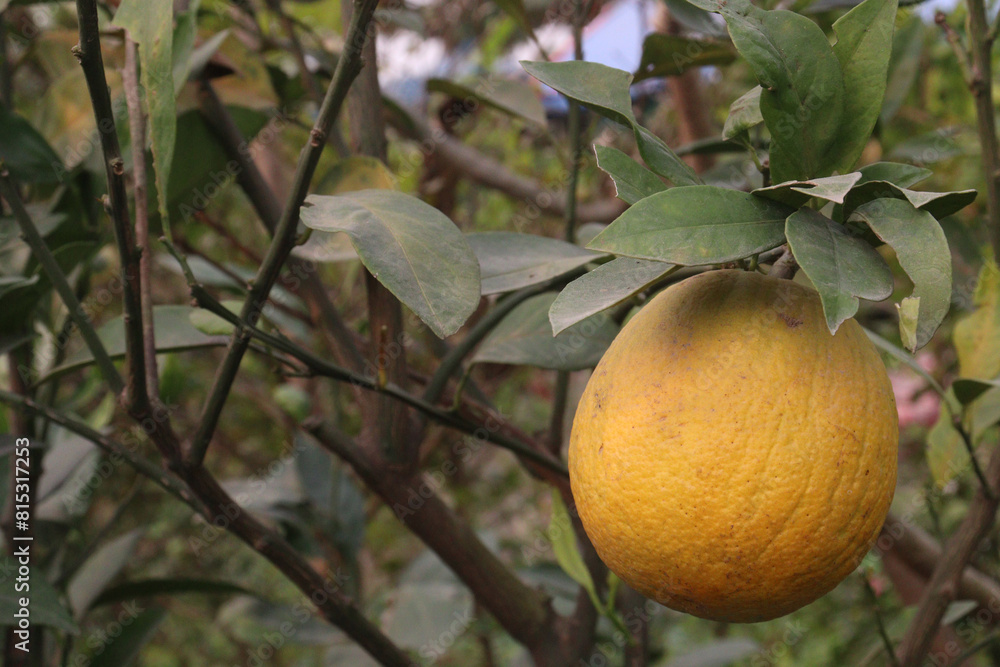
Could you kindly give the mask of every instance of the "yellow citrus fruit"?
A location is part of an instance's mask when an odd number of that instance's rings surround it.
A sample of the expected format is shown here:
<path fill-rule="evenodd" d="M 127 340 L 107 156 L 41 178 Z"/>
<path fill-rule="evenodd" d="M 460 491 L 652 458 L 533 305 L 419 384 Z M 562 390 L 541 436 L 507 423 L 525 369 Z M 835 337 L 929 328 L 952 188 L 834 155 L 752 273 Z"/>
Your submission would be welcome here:
<path fill-rule="evenodd" d="M 850 318 L 831 337 L 817 292 L 804 286 L 750 272 L 722 270 L 704 273 L 674 285 L 650 301 L 621 331 L 595 370 L 578 405 L 569 450 L 571 488 L 584 528 L 604 563 L 633 588 L 671 608 L 718 621 L 758 622 L 789 613 L 829 592 L 858 565 L 876 538 L 894 495 L 899 425 L 893 393 L 881 359 L 857 322 Z"/>

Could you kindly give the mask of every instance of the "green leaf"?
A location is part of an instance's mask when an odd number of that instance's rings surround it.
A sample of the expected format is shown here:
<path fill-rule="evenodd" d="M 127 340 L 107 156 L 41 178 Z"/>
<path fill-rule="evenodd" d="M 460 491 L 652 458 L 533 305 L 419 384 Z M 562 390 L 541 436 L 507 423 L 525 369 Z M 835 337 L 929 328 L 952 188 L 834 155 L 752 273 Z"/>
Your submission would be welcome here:
<path fill-rule="evenodd" d="M 233 330 L 233 324 L 222 317 L 210 311 L 198 308 L 190 312 L 189 318 L 192 325 L 204 334 L 212 336 L 223 336 L 230 335 Z M 243 305 L 243 301 L 235 300 L 226 300 L 220 303 L 228 310 L 237 315 L 241 313 Z"/>
<path fill-rule="evenodd" d="M 496 0 L 495 4 L 512 18 L 513 18 L 520 28 L 538 44 L 536 36 L 535 38 L 534 30 L 522 0 Z"/>
<path fill-rule="evenodd" d="M 1000 388 L 1000 380 L 984 380 L 969 378 L 958 378 L 952 383 L 951 387 L 957 400 L 963 406 L 968 405 L 990 390 L 996 388 Z"/>
<path fill-rule="evenodd" d="M 712 186 L 689 186 L 673 188 L 646 198 L 632 206 L 590 243 L 590 247 L 616 254 L 683 265 L 701 265 L 734 261 L 775 247 L 784 242 L 784 221 L 794 210 L 779 203 L 743 192 Z"/>
<path fill-rule="evenodd" d="M 551 489 L 552 508 L 549 526 L 546 532 L 548 537 L 552 541 L 553 551 L 557 562 L 564 572 L 587 592 L 595 608 L 600 610 L 604 608 L 597 593 L 592 577 L 577 547 L 576 536 L 567 508 L 558 490 Z"/>
<path fill-rule="evenodd" d="M 865 333 L 876 347 L 907 366 L 928 383 L 931 388 L 943 398 L 947 400 L 947 393 L 934 377 L 927 372 L 916 360 L 913 356 L 884 338 L 869 329 L 864 328 Z"/>
<path fill-rule="evenodd" d="M 557 297 L 550 308 L 549 317 L 553 334 L 558 334 L 574 324 L 620 303 L 648 287 L 673 271 L 676 266 L 667 263 L 626 257 L 620 257 L 600 266 L 568 284 Z"/>
<path fill-rule="evenodd" d="M 136 529 L 106 542 L 93 553 L 74 574 L 67 586 L 67 596 L 75 618 L 81 619 L 91 607 L 94 602 L 110 583 L 130 561 L 142 536 L 142 530 Z"/>
<path fill-rule="evenodd" d="M 19 617 L 15 616 L 21 609 L 20 600 L 25 597 L 29 597 L 29 604 L 26 608 L 29 614 L 29 619 L 32 624 L 52 627 L 73 634 L 79 634 L 79 628 L 67 609 L 60 600 L 60 594 L 45 577 L 43 570 L 37 566 L 30 581 L 30 591 L 20 591 L 16 590 L 18 563 L 15 558 L 5 555 L 0 555 L 0 569 L 5 575 L 0 583 L 0 625 L 13 625 Z"/>
<path fill-rule="evenodd" d="M 649 78 L 679 75 L 690 69 L 708 65 L 723 65 L 732 62 L 736 57 L 731 45 L 723 42 L 695 39 L 682 36 L 655 32 L 648 35 L 643 42 L 641 61 L 635 76 L 636 82 Z"/>
<path fill-rule="evenodd" d="M 88 663 L 92 667 L 128 667 L 137 659 L 142 649 L 155 635 L 160 625 L 166 617 L 167 612 L 163 607 L 154 606 L 138 614 L 127 623 L 122 623 L 121 633 L 116 636 L 105 635 L 110 643 L 102 645 L 103 650 Z"/>
<path fill-rule="evenodd" d="M 914 352 L 920 346 L 918 336 L 919 316 L 920 298 L 911 296 L 903 298 L 899 304 L 896 304 L 897 313 L 899 317 L 899 324 L 901 339 L 903 346 Z"/>
<path fill-rule="evenodd" d="M 907 188 L 928 178 L 933 175 L 932 171 L 925 168 L 903 163 L 891 162 L 877 162 L 860 167 L 861 178 L 856 185 L 860 185 L 872 181 L 887 181 L 901 188 Z"/>
<path fill-rule="evenodd" d="M 195 210 L 205 208 L 211 199 L 225 186 L 236 181 L 226 151 L 198 110 L 181 113 L 177 119 L 177 139 L 174 149 L 174 157 L 167 186 L 170 207 L 179 208 L 176 215 L 190 221 Z M 268 123 L 269 116 L 257 110 L 241 107 L 227 107 L 242 135 L 249 141 Z"/>
<path fill-rule="evenodd" d="M 731 104 L 729 109 L 729 113 L 724 126 L 722 137 L 728 140 L 733 138 L 763 122 L 763 118 L 760 108 L 760 98 L 762 91 L 761 86 L 756 86 Z"/>
<path fill-rule="evenodd" d="M 482 294 L 487 295 L 512 291 L 544 282 L 577 269 L 593 261 L 603 258 L 604 254 L 588 250 L 564 241 L 535 235 L 510 232 L 467 233 L 466 238 L 478 259 L 482 276 Z"/>
<path fill-rule="evenodd" d="M 884 126 L 893 119 L 908 95 L 920 71 L 920 62 L 923 49 L 926 26 L 922 17 L 914 12 L 909 19 L 894 35 L 887 85 L 879 120 Z"/>
<path fill-rule="evenodd" d="M 942 487 L 963 471 L 970 467 L 970 458 L 962 437 L 952 422 L 952 417 L 950 411 L 943 407 L 937 421 L 927 434 L 927 450 L 926 454 L 928 466 L 933 480 L 938 487 Z"/>
<path fill-rule="evenodd" d="M 377 158 L 361 155 L 351 155 L 339 161 L 328 170 L 317 187 L 323 194 L 330 195 L 362 190 L 375 189 L 394 190 L 398 189 L 397 181 L 394 175 L 382 161 Z"/>
<path fill-rule="evenodd" d="M 843 116 L 844 84 L 839 62 L 821 29 L 806 17 L 784 10 L 764 11 L 743 0 L 716 4 L 726 20 L 735 46 L 748 62 L 762 88 L 759 109 L 771 135 L 770 161 L 772 178 L 778 182 L 827 176 L 838 163 L 831 158 Z"/>
<path fill-rule="evenodd" d="M 134 600 L 165 596 L 172 596 L 192 594 L 215 595 L 258 595 L 254 591 L 234 583 L 198 578 L 154 578 L 124 582 L 106 589 L 91 603 L 91 608 Z"/>
<path fill-rule="evenodd" d="M 894 146 L 889 153 L 890 158 L 912 162 L 925 165 L 937 163 L 957 157 L 970 154 L 972 146 L 971 142 L 962 143 L 956 138 L 958 134 L 955 128 L 943 127 L 910 138 Z"/>
<path fill-rule="evenodd" d="M 918 210 L 909 203 L 898 199 L 877 199 L 856 209 L 850 220 L 863 220 L 879 238 L 895 250 L 900 265 L 914 283 L 912 298 L 919 300 L 919 314 L 916 321 L 915 339 L 905 346 L 913 351 L 927 344 L 943 320 L 950 307 L 952 276 L 951 255 L 946 238 L 937 220 L 927 212 Z M 901 309 L 901 328 L 904 323 L 903 314 Z"/>
<path fill-rule="evenodd" d="M 62 160 L 45 139 L 27 120 L 3 106 L 0 110 L 0 163 L 6 166 L 12 176 L 19 181 L 26 183 L 50 183 L 62 180 L 65 170 Z"/>
<path fill-rule="evenodd" d="M 220 48 L 231 33 L 226 29 L 216 33 L 202 43 L 191 50 L 187 59 L 183 62 L 178 61 L 175 54 L 174 78 L 175 88 L 179 91 L 188 80 L 193 80 L 200 76 L 212 58 Z M 192 11 L 188 10 L 185 15 Z M 175 44 L 175 53 L 177 48 Z"/>
<path fill-rule="evenodd" d="M 676 185 L 690 185 L 700 183 L 700 178 L 660 139 L 644 128 L 638 125 L 633 114 L 629 89 L 633 76 L 627 72 L 596 63 L 581 61 L 571 61 L 558 63 L 521 61 L 522 66 L 528 74 L 569 98 L 605 117 L 632 128 L 640 154 L 650 169 L 659 175 L 669 179 Z"/>
<path fill-rule="evenodd" d="M 958 600 L 949 604 L 941 621 L 941 625 L 952 625 L 966 616 L 972 611 L 980 607 L 978 602 L 974 600 Z"/>
<path fill-rule="evenodd" d="M 188 306 L 156 306 L 154 310 L 154 323 L 158 352 L 182 351 L 220 345 L 224 345 L 228 342 L 225 338 L 208 336 L 197 329 L 190 321 L 190 314 L 195 310 Z M 100 327 L 97 333 L 109 354 L 114 359 L 124 358 L 125 352 L 124 329 L 122 317 L 116 317 Z M 93 363 L 93 358 L 89 350 L 85 347 L 72 354 L 64 363 L 48 372 L 38 382 L 44 382 L 65 373 Z"/>
<path fill-rule="evenodd" d="M 728 35 L 724 25 L 714 19 L 711 13 L 685 0 L 664 0 L 672 18 L 693 32 L 712 37 L 727 38 Z"/>
<path fill-rule="evenodd" d="M 869 245 L 860 239 L 849 235 L 844 227 L 811 209 L 803 208 L 788 217 L 785 230 L 789 245 L 797 261 L 820 295 L 829 330 L 834 334 L 841 324 L 855 314 L 859 306 L 858 297 L 876 301 L 883 300 L 891 295 L 893 285 L 891 271 L 883 258 Z"/>
<path fill-rule="evenodd" d="M 606 315 L 598 314 L 576 324 L 554 337 L 548 316 L 549 310 L 557 295 L 551 292 L 532 297 L 515 307 L 485 339 L 473 357 L 472 363 L 497 363 L 515 365 L 526 365 L 555 370 L 578 370 L 595 367 L 617 333 L 618 328 Z"/>
<path fill-rule="evenodd" d="M 170 238 L 170 218 L 167 207 L 168 197 L 168 186 L 177 134 L 177 119 L 172 55 L 173 39 L 173 0 L 123 0 L 114 16 L 114 23 L 127 31 L 132 39 L 138 43 L 141 68 L 141 83 L 146 93 L 146 102 L 149 114 L 148 120 L 150 140 L 155 166 L 155 180 L 158 193 L 159 209 L 165 233 Z"/>
<path fill-rule="evenodd" d="M 847 174 L 802 181 L 792 181 L 754 190 L 753 194 L 778 201 L 794 208 L 802 207 L 813 197 L 836 203 L 843 203 L 845 197 L 861 177 L 860 171 Z"/>
<path fill-rule="evenodd" d="M 629 89 L 632 82 L 632 73 L 595 63 L 586 61 L 542 62 L 520 61 L 522 68 L 531 76 L 569 98 L 605 117 L 627 126 L 633 126 L 635 122 Z"/>
<path fill-rule="evenodd" d="M 191 64 L 191 56 L 197 35 L 197 15 L 200 4 L 200 0 L 189 3 L 188 8 L 177 15 L 173 35 L 173 41 L 171 49 L 172 69 L 172 75 L 175 98 L 188 80 Z M 229 31 L 223 31 L 212 36 L 212 40 L 217 40 L 221 34 L 223 40 Z"/>
<path fill-rule="evenodd" d="M 629 204 L 634 204 L 639 200 L 667 189 L 666 185 L 653 173 L 638 163 L 620 150 L 610 147 L 594 145 L 598 166 L 611 176 L 616 187 L 616 196 Z"/>
<path fill-rule="evenodd" d="M 936 379 L 925 370 L 916 360 L 913 356 L 884 338 L 869 329 L 864 328 L 865 333 L 876 347 L 907 366 L 928 383 L 931 388 L 943 398 L 946 398 L 946 392 Z"/>
<path fill-rule="evenodd" d="M 854 166 L 868 141 L 880 113 L 886 88 L 897 5 L 897 0 L 865 0 L 834 23 L 833 30 L 837 38 L 833 50 L 841 66 L 844 87 L 843 118 L 837 138 L 831 147 L 833 155 L 826 158 L 835 170 L 845 173 Z"/>
<path fill-rule="evenodd" d="M 326 232 L 343 231 L 349 235 L 363 263 L 374 276 L 428 325 L 435 334 L 442 338 L 453 334 L 475 310 L 480 298 L 480 272 L 476 258 L 463 235 L 449 218 L 433 207 L 412 196 L 388 190 L 363 190 L 334 196 L 310 195 L 300 211 L 301 221 L 308 227 Z"/>
<path fill-rule="evenodd" d="M 428 92 L 438 92 L 466 101 L 474 101 L 542 128 L 547 127 L 547 120 L 544 108 L 534 89 L 522 82 L 494 77 L 476 78 L 470 85 L 438 78 L 430 78 L 426 84 Z"/>
<path fill-rule="evenodd" d="M 937 219 L 942 219 L 957 212 L 976 200 L 977 191 L 969 190 L 946 192 L 929 192 L 909 190 L 886 181 L 870 181 L 854 187 L 845 199 L 842 215 L 849 215 L 860 206 L 875 200 L 892 198 L 905 200 L 917 208 L 927 212 Z"/>
<path fill-rule="evenodd" d="M 633 131 L 639 153 L 650 169 L 658 175 L 668 179 L 676 186 L 698 185 L 702 183 L 701 178 L 671 149 L 662 140 L 647 129 L 637 124 L 633 126 Z"/>
<path fill-rule="evenodd" d="M 964 378 L 991 380 L 1000 374 L 1000 270 L 994 262 L 988 260 L 982 267 L 973 297 L 974 311 L 958 321 L 954 328 L 953 339 L 959 363 L 959 375 Z"/>

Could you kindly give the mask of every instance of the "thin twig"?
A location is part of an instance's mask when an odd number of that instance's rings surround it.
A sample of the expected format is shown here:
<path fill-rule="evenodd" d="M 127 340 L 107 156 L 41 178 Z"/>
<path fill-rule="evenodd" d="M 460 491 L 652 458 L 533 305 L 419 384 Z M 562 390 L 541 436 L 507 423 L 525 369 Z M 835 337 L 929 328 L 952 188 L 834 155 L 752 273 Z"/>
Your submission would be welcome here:
<path fill-rule="evenodd" d="M 959 434 L 969 457 L 971 465 L 983 491 L 989 498 L 995 500 L 994 493 L 990 486 L 978 461 L 973 443 L 970 435 L 959 417 L 953 420 L 954 428 Z"/>
<path fill-rule="evenodd" d="M 564 219 L 564 228 L 565 240 L 571 244 L 576 241 L 578 190 L 581 162 L 583 157 L 583 131 L 580 105 L 567 97 L 569 105 L 568 128 L 570 143 L 570 160 Z M 549 425 L 548 438 L 549 450 L 555 457 L 560 457 L 564 438 L 564 424 L 568 400 L 570 373 L 561 369 L 556 374 Z M 572 26 L 575 61 L 583 61 L 583 26 L 590 3 L 582 0 L 574 0 Z"/>
<path fill-rule="evenodd" d="M 482 436 L 485 440 L 511 451 L 519 456 L 565 477 L 569 474 L 564 464 L 518 440 L 484 428 L 479 424 L 431 404 L 392 383 L 381 384 L 378 380 L 339 366 L 317 356 L 310 351 L 282 336 L 267 333 L 254 326 L 223 306 L 201 286 L 195 283 L 191 287 L 192 296 L 199 306 L 214 313 L 232 323 L 237 330 L 299 360 L 315 375 L 349 383 L 357 387 L 389 396 L 433 418 L 443 424 L 472 435 Z"/>
<path fill-rule="evenodd" d="M 204 468 L 185 469 L 186 480 L 182 480 L 134 453 L 127 448 L 98 432 L 86 424 L 17 394 L 0 390 L 0 402 L 16 405 L 36 414 L 41 415 L 96 444 L 108 453 L 113 461 L 122 460 L 216 525 L 223 525 L 273 564 L 306 594 L 328 621 L 340 628 L 381 663 L 395 667 L 408 667 L 412 661 L 355 608 L 335 583 L 327 581 L 278 534 L 264 526 L 236 503 Z"/>
<path fill-rule="evenodd" d="M 307 66 L 305 55 L 301 42 L 298 37 L 293 21 L 281 6 L 281 0 L 268 0 L 269 7 L 278 17 L 285 35 L 288 40 L 292 54 L 295 57 L 303 87 L 308 97 L 318 105 L 322 102 L 322 94 L 314 76 Z"/>
<path fill-rule="evenodd" d="M 155 327 L 153 309 L 151 273 L 153 256 L 149 240 L 148 182 L 145 156 L 146 134 L 146 118 L 141 104 L 139 79 L 138 44 L 131 39 L 126 39 L 124 67 L 122 73 L 123 85 L 129 117 L 130 140 L 133 163 L 133 185 L 136 243 L 140 251 L 139 266 L 139 291 L 141 307 L 146 383 L 146 391 L 152 397 L 159 396 L 159 385 L 156 352 Z"/>
<path fill-rule="evenodd" d="M 531 297 L 567 283 L 579 276 L 582 272 L 573 273 L 557 277 L 540 284 L 521 289 L 499 300 L 490 311 L 471 327 L 462 340 L 453 347 L 441 360 L 435 372 L 427 384 L 422 398 L 429 403 L 438 403 L 446 387 L 448 380 L 458 372 L 466 356 L 498 325 L 500 321 L 516 307 Z"/>
<path fill-rule="evenodd" d="M 8 203 L 21 230 L 24 239 L 48 276 L 81 334 L 97 365 L 109 387 L 116 393 L 120 393 L 125 385 L 122 378 L 81 305 L 67 278 L 25 208 L 16 187 L 5 167 L 0 162 L 0 193 Z"/>
<path fill-rule="evenodd" d="M 89 440 L 105 451 L 110 456 L 112 461 L 124 461 L 138 473 L 153 481 L 170 494 L 200 512 L 201 508 L 184 482 L 161 467 L 137 455 L 129 449 L 97 431 L 85 423 L 47 406 L 41 405 L 29 398 L 15 393 L 0 390 L 0 402 L 15 405 L 57 424 Z"/>
<path fill-rule="evenodd" d="M 935 22 L 942 30 L 948 43 L 952 50 L 959 64 L 966 85 L 972 87 L 974 79 L 973 67 L 969 59 L 969 55 L 959 35 L 947 21 L 947 16 L 944 12 L 936 11 L 934 18 Z"/>
<path fill-rule="evenodd" d="M 368 38 L 368 28 L 378 0 L 356 0 L 356 10 L 345 38 L 345 46 L 307 145 L 302 150 L 296 170 L 292 188 L 269 248 L 241 312 L 241 320 L 255 322 L 265 305 L 269 293 L 288 255 L 294 246 L 300 207 L 304 201 L 330 129 L 339 113 L 351 84 L 362 68 L 361 52 Z M 236 330 L 226 356 L 218 371 L 190 447 L 185 456 L 185 465 L 197 468 L 202 463 L 250 340 L 250 332 Z"/>
<path fill-rule="evenodd" d="M 894 667 L 899 667 L 899 661 L 896 655 L 892 641 L 889 636 L 882 616 L 879 601 L 877 595 L 870 582 L 866 573 L 862 571 L 861 576 L 866 591 L 872 606 L 873 615 L 874 615 L 878 632 L 888 655 L 890 664 Z"/>
<path fill-rule="evenodd" d="M 210 81 L 201 80 L 199 93 L 200 109 L 226 150 L 228 158 L 236 161 L 240 166 L 237 176 L 238 183 L 250 201 L 265 227 L 273 234 L 281 219 L 282 206 L 274 192 L 263 177 L 250 155 L 243 149 L 246 143 L 232 115 L 217 95 Z M 363 368 L 364 360 L 357 348 L 353 335 L 330 300 L 312 264 L 292 256 L 288 262 L 290 270 L 298 276 L 304 276 L 301 283 L 302 295 L 318 313 L 324 332 L 330 336 L 335 344 L 334 348 L 342 362 L 355 369 Z"/>

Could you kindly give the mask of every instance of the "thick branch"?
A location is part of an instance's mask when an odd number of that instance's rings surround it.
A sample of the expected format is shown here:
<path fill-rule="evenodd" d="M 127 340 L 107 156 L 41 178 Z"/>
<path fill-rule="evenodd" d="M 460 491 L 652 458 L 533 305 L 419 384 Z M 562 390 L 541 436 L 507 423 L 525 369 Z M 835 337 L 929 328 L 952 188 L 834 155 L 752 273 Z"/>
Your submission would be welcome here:
<path fill-rule="evenodd" d="M 296 170 L 292 188 L 273 238 L 241 311 L 241 319 L 253 323 L 258 319 L 265 305 L 270 291 L 294 245 L 300 208 L 305 199 L 328 134 L 340 110 L 352 83 L 362 68 L 361 52 L 367 40 L 372 17 L 378 0 L 355 0 L 356 9 L 345 38 L 345 46 L 312 131 L 310 141 L 301 152 Z M 203 460 L 251 337 L 248 331 L 236 330 L 233 335 L 227 355 L 217 373 L 190 448 L 185 458 L 187 466 L 198 467 Z"/>
<path fill-rule="evenodd" d="M 146 389 L 146 371 L 143 347 L 142 311 L 139 289 L 139 253 L 130 221 L 124 174 L 124 168 L 101 50 L 96 0 L 77 0 L 80 44 L 73 50 L 82 67 L 89 92 L 102 148 L 108 187 L 108 204 L 122 268 L 123 287 L 122 294 L 125 330 L 126 358 L 129 370 L 127 384 L 127 404 L 135 417 L 144 419 L 150 411 L 149 399 Z M 173 457 L 174 453 L 164 452 Z"/>
<path fill-rule="evenodd" d="M 915 524 L 908 524 L 891 514 L 887 517 L 876 545 L 888 542 L 892 550 L 915 571 L 927 578 L 931 576 L 942 557 L 942 548 L 932 536 Z M 1000 582 L 970 565 L 963 570 L 959 583 L 958 597 L 962 599 L 971 599 L 988 608 L 1000 600 Z"/>
<path fill-rule="evenodd" d="M 972 500 L 969 510 L 955 534 L 948 541 L 921 599 L 917 612 L 900 644 L 898 652 L 901 664 L 905 667 L 920 667 L 938 631 L 941 621 L 949 604 L 956 599 L 962 575 L 974 552 L 993 524 L 998 506 L 996 495 L 992 499 L 981 486 Z M 986 469 L 986 478 L 993 489 L 1000 487 L 1000 448 L 995 448 Z"/>
<path fill-rule="evenodd" d="M 0 401 L 21 407 L 51 420 L 93 442 L 107 452 L 113 461 L 124 461 L 139 473 L 147 477 L 200 514 L 214 525 L 225 527 L 266 558 L 305 593 L 328 621 L 341 628 L 355 641 L 383 664 L 404 667 L 411 665 L 411 660 L 359 612 L 334 582 L 328 582 L 319 574 L 278 534 L 264 526 L 227 494 L 204 468 L 186 471 L 186 483 L 85 424 L 19 395 L 0 390 Z"/>
<path fill-rule="evenodd" d="M 145 156 L 146 136 L 146 121 L 140 98 L 138 46 L 132 39 L 126 39 L 124 68 L 122 74 L 126 103 L 128 107 L 131 148 L 133 163 L 133 183 L 136 241 L 140 253 L 139 270 L 139 290 L 141 307 L 147 394 L 152 397 L 157 397 L 159 392 L 151 277 L 153 255 L 149 242 L 148 182 Z"/>
<path fill-rule="evenodd" d="M 404 326 L 400 301 L 370 272 L 366 270 L 364 275 L 367 301 L 371 348 L 368 359 L 383 380 L 405 387 L 407 382 L 407 371 Z M 362 418 L 369 437 L 362 438 L 362 442 L 373 446 L 380 457 L 389 465 L 408 471 L 416 470 L 419 456 L 419 440 L 410 437 L 409 414 L 405 407 L 385 396 L 368 396 L 369 403 L 363 411 Z M 349 140 L 359 154 L 387 162 L 387 145 L 383 107 L 377 68 L 371 67 L 363 71 L 348 96 Z M 364 47 L 363 57 L 366 62 L 377 63 L 376 40 L 372 39 Z M 353 9 L 349 3 L 342 3 L 342 13 L 345 23 L 350 19 Z"/>
<path fill-rule="evenodd" d="M 434 491 L 439 483 L 422 475 L 399 475 L 373 470 L 360 454 L 360 446 L 347 438 L 326 421 L 316 421 L 304 425 L 321 444 L 349 462 L 372 490 L 376 492 L 403 523 L 438 555 L 470 589 L 475 597 L 515 639 L 523 644 L 536 655 L 547 655 L 558 647 L 552 632 L 555 615 L 547 596 L 527 586 L 500 561 L 479 539 L 475 532 L 448 507 Z"/>

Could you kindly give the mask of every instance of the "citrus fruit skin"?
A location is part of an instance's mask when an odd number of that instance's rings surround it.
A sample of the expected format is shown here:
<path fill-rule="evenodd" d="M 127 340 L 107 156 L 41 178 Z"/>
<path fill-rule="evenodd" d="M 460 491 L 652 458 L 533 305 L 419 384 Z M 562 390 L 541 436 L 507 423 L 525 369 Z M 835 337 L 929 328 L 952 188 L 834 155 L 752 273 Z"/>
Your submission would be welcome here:
<path fill-rule="evenodd" d="M 696 275 L 658 294 L 623 328 L 595 370 L 581 398 L 574 421 L 568 457 L 572 492 L 586 532 L 604 563 L 631 587 L 669 607 L 707 619 L 736 622 L 758 622 L 790 613 L 830 591 L 858 565 L 876 538 L 892 500 L 896 477 L 898 422 L 893 392 L 882 361 L 857 322 L 849 318 L 832 337 L 827 328 L 818 294 L 808 287 L 751 272 L 723 270 Z"/>

